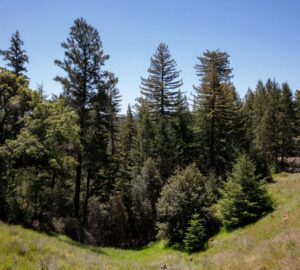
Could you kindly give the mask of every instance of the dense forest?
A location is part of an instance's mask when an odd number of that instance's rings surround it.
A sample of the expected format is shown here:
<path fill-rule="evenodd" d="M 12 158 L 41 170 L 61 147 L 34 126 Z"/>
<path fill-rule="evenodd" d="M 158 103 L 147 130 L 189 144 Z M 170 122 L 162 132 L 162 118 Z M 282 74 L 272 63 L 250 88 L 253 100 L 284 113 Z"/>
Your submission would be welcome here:
<path fill-rule="evenodd" d="M 274 208 L 274 202 L 263 185 L 267 182 L 271 182 L 273 173 L 291 168 L 291 157 L 299 156 L 300 91 L 294 94 L 286 82 L 280 84 L 273 79 L 258 81 L 255 89 L 249 90 L 243 99 L 239 96 L 231 80 L 234 75 L 227 52 L 207 50 L 195 60 L 195 75 L 199 80 L 190 99 L 183 90 L 183 80 L 167 45 L 160 43 L 151 58 L 147 77 L 141 78 L 140 95 L 133 106 L 128 105 L 127 115 L 121 115 L 121 96 L 118 86 L 118 77 L 104 67 L 110 56 L 105 54 L 98 30 L 80 18 L 75 20 L 65 41 L 61 43 L 65 58 L 53 61 L 63 72 L 64 76 L 54 77 L 62 86 L 61 94 L 50 98 L 46 96 L 42 85 L 38 85 L 35 90 L 30 89 L 26 66 L 30 59 L 23 48 L 24 44 L 18 31 L 12 35 L 10 48 L 0 52 L 7 65 L 0 70 L 0 219 L 8 223 L 20 224 L 40 231 L 65 234 L 78 241 L 94 245 L 129 247 L 141 246 L 157 239 L 166 239 L 168 244 L 191 252 L 203 248 L 208 239 L 222 228 L 230 230 L 254 222 Z"/>

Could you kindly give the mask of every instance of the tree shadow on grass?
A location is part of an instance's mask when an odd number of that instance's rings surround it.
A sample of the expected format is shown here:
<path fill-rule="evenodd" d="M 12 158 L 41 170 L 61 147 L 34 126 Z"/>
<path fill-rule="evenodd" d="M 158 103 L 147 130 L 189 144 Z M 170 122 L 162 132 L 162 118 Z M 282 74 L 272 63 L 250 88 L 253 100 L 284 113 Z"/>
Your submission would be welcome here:
<path fill-rule="evenodd" d="M 48 235 L 54 238 L 56 238 L 55 239 L 73 246 L 76 247 L 83 249 L 88 250 L 95 253 L 103 255 L 109 255 L 101 248 L 96 246 L 86 245 L 88 244 L 83 244 L 79 242 L 77 242 L 71 239 L 64 235 L 60 235 L 55 233 L 51 233 Z"/>

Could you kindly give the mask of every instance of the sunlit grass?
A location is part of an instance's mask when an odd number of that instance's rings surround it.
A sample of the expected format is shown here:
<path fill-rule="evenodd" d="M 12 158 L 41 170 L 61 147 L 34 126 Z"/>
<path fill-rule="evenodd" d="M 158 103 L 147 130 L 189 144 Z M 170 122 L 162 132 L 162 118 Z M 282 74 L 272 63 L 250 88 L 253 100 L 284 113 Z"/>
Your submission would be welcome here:
<path fill-rule="evenodd" d="M 222 231 L 209 242 L 207 250 L 193 255 L 192 261 L 188 254 L 166 248 L 164 242 L 153 243 L 139 250 L 123 250 L 111 248 L 98 248 L 80 245 L 63 236 L 50 236 L 42 234 L 16 226 L 7 225 L 0 223 L 0 269 L 26 269 L 30 270 L 37 269 L 102 269 L 107 270 L 160 269 L 160 265 L 167 265 L 168 269 L 187 269 L 191 270 L 202 269 L 289 269 L 300 269 L 300 174 L 291 175 L 281 174 L 275 177 L 276 183 L 268 185 L 268 189 L 273 195 L 277 204 L 275 211 L 256 223 L 239 229 L 232 232 Z M 284 216 L 289 217 L 284 220 Z"/>

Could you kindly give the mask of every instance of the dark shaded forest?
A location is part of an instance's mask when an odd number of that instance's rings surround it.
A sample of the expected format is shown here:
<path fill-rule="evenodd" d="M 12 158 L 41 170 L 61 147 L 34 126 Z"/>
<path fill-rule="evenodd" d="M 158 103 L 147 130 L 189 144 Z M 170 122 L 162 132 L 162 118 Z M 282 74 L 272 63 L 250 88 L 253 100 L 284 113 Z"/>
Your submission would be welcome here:
<path fill-rule="evenodd" d="M 273 79 L 258 81 L 255 89 L 249 89 L 245 97 L 241 98 L 232 83 L 233 71 L 230 65 L 230 56 L 225 52 L 208 50 L 195 59 L 195 76 L 199 79 L 193 90 L 192 99 L 187 98 L 180 73 L 167 45 L 160 43 L 151 58 L 147 77 L 141 78 L 140 95 L 133 106 L 128 105 L 127 115 L 120 115 L 121 99 L 117 76 L 111 71 L 104 69 L 110 55 L 105 55 L 98 31 L 81 18 L 75 20 L 65 41 L 61 43 L 65 58 L 53 61 L 63 72 L 64 76 L 58 76 L 54 79 L 61 83 L 62 91 L 59 96 L 46 97 L 42 84 L 30 90 L 26 66 L 29 60 L 18 31 L 12 35 L 10 48 L 0 51 L 6 65 L 0 71 L 0 219 L 8 223 L 20 224 L 43 232 L 65 234 L 78 241 L 94 245 L 128 247 L 142 246 L 157 239 L 166 239 L 169 245 L 184 249 L 190 252 L 204 248 L 208 239 L 224 227 L 229 230 L 254 222 L 274 208 L 274 202 L 263 185 L 267 182 L 273 182 L 272 175 L 277 172 L 297 169 L 290 162 L 299 155 L 300 92 L 291 90 L 287 82 L 280 84 Z"/>

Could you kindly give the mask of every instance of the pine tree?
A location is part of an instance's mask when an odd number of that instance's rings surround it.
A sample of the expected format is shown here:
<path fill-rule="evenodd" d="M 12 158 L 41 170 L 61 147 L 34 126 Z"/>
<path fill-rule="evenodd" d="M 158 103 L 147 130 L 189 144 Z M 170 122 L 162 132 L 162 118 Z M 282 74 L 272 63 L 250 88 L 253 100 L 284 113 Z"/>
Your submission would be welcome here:
<path fill-rule="evenodd" d="M 63 85 L 64 95 L 68 101 L 69 104 L 77 111 L 79 118 L 81 144 L 85 147 L 85 133 L 87 126 L 88 113 L 92 105 L 92 101 L 96 91 L 100 88 L 101 80 L 101 74 L 100 67 L 103 66 L 108 57 L 108 56 L 104 54 L 99 34 L 97 30 L 86 22 L 83 18 L 75 20 L 74 24 L 71 28 L 67 41 L 61 44 L 65 51 L 65 58 L 63 61 L 57 60 L 54 62 L 67 73 L 67 77 L 63 77 L 57 76 L 55 79 Z M 74 201 L 74 216 L 79 217 L 80 191 L 83 159 L 81 151 L 79 152 L 77 158 L 76 183 Z"/>
<path fill-rule="evenodd" d="M 229 66 L 229 56 L 226 52 L 214 51 L 206 51 L 202 57 L 198 57 L 200 63 L 195 66 L 197 74 L 200 78 L 200 86 L 194 88 L 196 92 L 196 131 L 198 134 L 199 142 L 198 146 L 202 153 L 201 163 L 204 164 L 205 169 L 209 168 L 218 173 L 223 173 L 226 169 L 226 164 L 232 159 L 235 143 L 234 138 L 236 138 L 233 133 L 236 129 L 237 105 L 235 91 L 230 81 L 232 69 Z"/>
<path fill-rule="evenodd" d="M 125 118 L 121 123 L 118 129 L 118 146 L 121 157 L 122 163 L 126 167 L 131 167 L 133 164 L 133 156 L 132 158 L 133 153 L 134 141 L 136 137 L 136 125 L 131 108 L 130 104 L 129 104 L 127 109 L 127 113 Z"/>
<path fill-rule="evenodd" d="M 254 163 L 249 158 L 247 155 L 243 154 L 238 157 L 231 173 L 228 178 L 222 191 L 222 196 L 217 205 L 217 213 L 225 227 L 229 229 L 235 228 L 255 221 L 266 213 L 272 209 L 272 202 L 265 188 L 256 176 Z"/>
<path fill-rule="evenodd" d="M 11 45 L 9 49 L 7 50 L 2 50 L 0 51 L 0 55 L 3 55 L 3 59 L 8 62 L 7 66 L 12 68 L 13 73 L 17 76 L 23 76 L 26 71 L 27 73 L 27 70 L 24 64 L 29 62 L 29 60 L 28 55 L 27 55 L 25 50 L 21 49 L 24 44 L 20 37 L 19 31 L 17 31 L 12 35 L 11 40 Z"/>
<path fill-rule="evenodd" d="M 258 83 L 258 87 L 255 94 L 256 96 L 254 103 L 255 108 L 254 125 L 254 145 L 257 150 L 263 155 L 264 159 L 270 168 L 273 167 L 275 168 L 278 162 L 279 152 L 279 123 L 280 101 L 281 91 L 277 81 L 268 79 L 264 87 L 261 82 Z"/>
<path fill-rule="evenodd" d="M 178 103 L 178 99 L 179 89 L 182 85 L 182 80 L 178 80 L 180 72 L 176 70 L 176 62 L 172 57 L 166 44 L 161 43 L 158 47 L 156 52 L 151 58 L 151 62 L 150 67 L 148 70 L 149 75 L 148 78 L 141 78 L 142 81 L 141 86 L 141 92 L 145 99 L 149 104 L 151 112 L 161 113 L 162 115 L 175 113 Z"/>
<path fill-rule="evenodd" d="M 279 143 L 281 163 L 281 170 L 285 169 L 284 168 L 284 158 L 288 156 L 294 148 L 295 123 L 295 112 L 293 99 L 293 95 L 289 86 L 287 83 L 283 83 L 281 87 L 280 104 L 280 111 L 278 112 L 279 116 Z"/>
<path fill-rule="evenodd" d="M 133 143 L 134 143 L 134 150 L 135 164 L 140 165 L 149 158 L 154 156 L 154 137 L 155 139 L 154 125 L 155 125 L 147 102 L 142 97 L 138 99 L 137 108 L 138 113 L 137 130 L 137 134 L 136 138 Z"/>
<path fill-rule="evenodd" d="M 300 143 L 299 145 L 300 139 L 300 90 L 297 90 L 294 95 L 295 117 L 295 147 L 298 154 L 300 151 Z"/>

